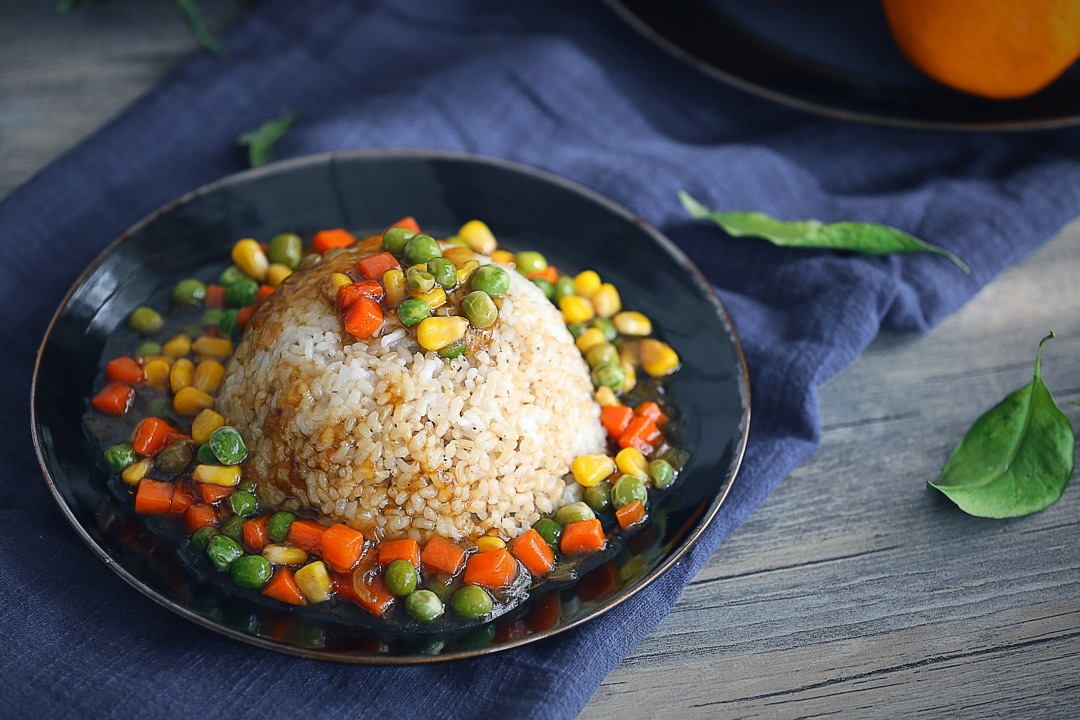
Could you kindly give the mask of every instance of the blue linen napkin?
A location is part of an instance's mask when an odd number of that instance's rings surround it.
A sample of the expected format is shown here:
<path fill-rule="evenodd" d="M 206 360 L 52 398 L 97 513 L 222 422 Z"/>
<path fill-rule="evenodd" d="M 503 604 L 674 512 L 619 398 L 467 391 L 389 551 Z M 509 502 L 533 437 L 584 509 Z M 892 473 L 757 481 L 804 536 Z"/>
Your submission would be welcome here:
<path fill-rule="evenodd" d="M 2 382 L 4 471 L 0 485 L 0 628 L 1 714 L 17 717 L 335 717 L 573 717 L 633 645 L 661 620 L 715 549 L 820 441 L 815 389 L 851 362 L 882 328 L 925 331 L 1080 212 L 1080 131 L 965 135 L 853 125 L 779 107 L 703 78 L 644 41 L 599 4 L 478 0 L 421 0 L 376 3 L 345 0 L 265 0 L 224 36 L 229 58 L 195 57 L 113 123 L 11 195 L 0 207 L 7 244 L 0 279 L 6 321 L 0 329 L 9 360 Z M 67 288 L 104 245 L 141 217 L 175 196 L 245 167 L 235 136 L 287 109 L 300 113 L 298 124 L 278 146 L 278 158 L 355 147 L 426 147 L 475 152 L 519 161 L 558 173 L 608 196 L 659 227 L 687 252 L 716 286 L 740 333 L 751 372 L 754 415 L 743 469 L 717 521 L 694 549 L 648 590 L 593 622 L 545 641 L 480 659 L 416 667 L 358 667 L 309 661 L 257 650 L 194 626 L 148 600 L 100 565 L 67 525 L 42 482 L 28 436 L 28 390 L 36 345 Z M 969 277 L 936 256 L 860 257 L 831 252 L 779 249 L 757 240 L 728 238 L 718 230 L 687 219 L 675 196 L 681 188 L 714 207 L 763 210 L 785 218 L 854 219 L 892 224 L 957 253 L 973 268 Z"/>

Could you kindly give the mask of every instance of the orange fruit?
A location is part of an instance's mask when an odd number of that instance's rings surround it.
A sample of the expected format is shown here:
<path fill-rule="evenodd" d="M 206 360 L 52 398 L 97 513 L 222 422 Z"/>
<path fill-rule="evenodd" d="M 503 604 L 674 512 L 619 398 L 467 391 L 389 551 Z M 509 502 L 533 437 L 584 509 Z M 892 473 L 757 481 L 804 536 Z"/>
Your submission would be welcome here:
<path fill-rule="evenodd" d="M 989 98 L 1008 99 L 1023 97 L 1037 92 L 1058 78 L 1080 55 L 1080 0 L 882 0 L 885 13 L 898 46 L 914 65 L 933 79 L 961 91 Z"/>

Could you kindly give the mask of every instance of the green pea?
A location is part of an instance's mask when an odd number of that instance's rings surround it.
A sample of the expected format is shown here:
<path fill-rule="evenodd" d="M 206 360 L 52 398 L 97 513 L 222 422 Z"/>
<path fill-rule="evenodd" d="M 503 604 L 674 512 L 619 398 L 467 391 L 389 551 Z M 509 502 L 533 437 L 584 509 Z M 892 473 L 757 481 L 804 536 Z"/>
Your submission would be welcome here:
<path fill-rule="evenodd" d="M 492 297 L 502 297 L 506 295 L 510 282 L 509 274 L 500 266 L 493 264 L 479 266 L 471 275 L 469 280 L 471 289 L 485 292 Z"/>
<path fill-rule="evenodd" d="M 585 489 L 583 496 L 584 502 L 596 512 L 604 512 L 610 510 L 612 506 L 611 495 L 611 485 L 608 481 L 603 481 Z"/>
<path fill-rule="evenodd" d="M 595 519 L 595 514 L 592 508 L 586 502 L 578 501 L 562 507 L 555 513 L 555 521 L 564 526 L 572 522 L 578 521 Z"/>
<path fill-rule="evenodd" d="M 612 503 L 616 509 L 620 508 L 636 500 L 640 500 L 643 504 L 647 503 L 648 495 L 647 489 L 642 479 L 633 475 L 624 475 L 617 480 L 612 488 L 611 495 Z"/>
<path fill-rule="evenodd" d="M 585 355 L 585 358 L 589 366 L 593 368 L 607 364 L 618 364 L 620 361 L 619 353 L 616 347 L 609 342 L 601 342 L 589 348 Z"/>
<path fill-rule="evenodd" d="M 214 464 L 219 463 L 208 442 L 200 445 L 196 453 L 196 457 L 201 463 L 208 464 Z"/>
<path fill-rule="evenodd" d="M 415 235 L 406 242 L 403 251 L 404 258 L 407 263 L 411 265 L 426 263 L 433 258 L 442 256 L 442 251 L 436 240 L 428 235 L 421 234 Z"/>
<path fill-rule="evenodd" d="M 565 275 L 560 275 L 554 285 L 554 289 L 553 300 L 557 301 L 563 297 L 575 294 L 575 290 L 572 277 Z"/>
<path fill-rule="evenodd" d="M 178 441 L 164 448 L 155 458 L 155 466 L 164 473 L 175 474 L 182 472 L 191 462 L 194 455 L 191 441 Z"/>
<path fill-rule="evenodd" d="M 406 245 L 415 235 L 410 229 L 397 226 L 393 226 L 384 231 L 382 238 L 382 245 L 385 250 L 397 256 L 401 256 Z"/>
<path fill-rule="evenodd" d="M 104 452 L 104 460 L 111 471 L 118 473 L 122 471 L 137 461 L 137 457 L 130 443 L 120 443 L 107 448 Z"/>
<path fill-rule="evenodd" d="M 268 536 L 275 542 L 280 543 L 285 541 L 288 536 L 292 524 L 297 518 L 296 514 L 286 511 L 280 511 L 272 514 L 268 520 Z"/>
<path fill-rule="evenodd" d="M 418 574 L 415 567 L 407 560 L 400 559 L 392 562 L 386 568 L 384 579 L 387 589 L 396 596 L 407 596 L 416 589 L 418 582 Z"/>
<path fill-rule="evenodd" d="M 426 293 L 430 291 L 434 288 L 436 282 L 435 278 L 431 273 L 416 267 L 412 267 L 407 270 L 406 275 L 406 283 L 410 291 L 418 293 Z"/>
<path fill-rule="evenodd" d="M 463 338 L 441 348 L 437 351 L 439 356 L 448 359 L 459 357 L 467 351 L 468 344 Z"/>
<path fill-rule="evenodd" d="M 515 256 L 515 265 L 517 270 L 523 275 L 527 276 L 532 273 L 544 270 L 548 267 L 548 261 L 541 253 L 534 251 L 520 251 Z"/>
<path fill-rule="evenodd" d="M 475 328 L 487 328 L 494 324 L 498 316 L 498 310 L 490 295 L 482 290 L 474 290 L 464 297 L 461 303 L 461 309 L 464 315 Z"/>
<path fill-rule="evenodd" d="M 257 589 L 263 587 L 269 580 L 273 571 L 270 562 L 264 556 L 251 554 L 242 556 L 231 563 L 230 570 L 231 577 L 236 584 L 248 588 Z"/>
<path fill-rule="evenodd" d="M 258 514 L 259 510 L 258 502 L 256 497 L 253 493 L 246 491 L 238 491 L 229 496 L 229 504 L 231 509 L 235 515 L 245 518 L 249 518 Z"/>
<path fill-rule="evenodd" d="M 619 364 L 613 363 L 606 363 L 593 368 L 591 375 L 593 384 L 598 387 L 602 386 L 606 386 L 617 392 L 621 390 L 626 382 L 626 372 Z"/>
<path fill-rule="evenodd" d="M 267 253 L 269 262 L 282 264 L 294 270 L 298 267 L 303 255 L 302 241 L 298 235 L 291 233 L 282 233 L 273 237 L 268 244 Z"/>
<path fill-rule="evenodd" d="M 496 629 L 494 623 L 487 623 L 471 631 L 461 639 L 461 643 L 464 648 L 469 649 L 479 649 L 490 646 L 494 640 L 496 633 Z"/>
<path fill-rule="evenodd" d="M 234 514 L 224 521 L 219 528 L 221 533 L 228 538 L 238 543 L 242 542 L 243 536 L 243 529 L 244 519 Z"/>
<path fill-rule="evenodd" d="M 256 483 L 252 481 L 246 481 L 236 486 L 236 491 L 241 491 L 253 493 L 256 491 Z"/>
<path fill-rule="evenodd" d="M 234 561 L 244 555 L 244 551 L 238 542 L 226 535 L 220 534 L 212 537 L 207 544 L 206 552 L 211 562 L 218 571 L 227 569 Z"/>
<path fill-rule="evenodd" d="M 172 401 L 166 397 L 156 397 L 150 401 L 148 408 L 150 415 L 158 417 L 171 414 L 173 407 Z"/>
<path fill-rule="evenodd" d="M 436 283 L 438 283 L 443 289 L 449 290 L 455 287 L 457 283 L 457 268 L 452 262 L 442 257 L 437 257 L 429 260 L 427 264 L 428 272 L 432 274 Z"/>
<path fill-rule="evenodd" d="M 430 622 L 443 615 L 444 609 L 442 600 L 431 590 L 421 589 L 408 594 L 405 600 L 406 611 L 413 617 L 423 622 Z"/>
<path fill-rule="evenodd" d="M 207 287 L 203 282 L 195 278 L 189 278 L 179 281 L 174 287 L 171 298 L 174 304 L 184 307 L 201 307 L 206 298 L 207 292 Z"/>
<path fill-rule="evenodd" d="M 539 277 L 531 278 L 532 283 L 542 290 L 546 298 L 550 300 L 554 298 L 554 286 L 546 279 Z"/>
<path fill-rule="evenodd" d="M 256 301 L 259 288 L 259 284 L 252 278 L 245 277 L 230 284 L 225 287 L 225 303 L 230 307 L 244 307 L 252 305 Z"/>
<path fill-rule="evenodd" d="M 493 600 L 490 594 L 479 585 L 467 585 L 457 590 L 451 597 L 451 606 L 458 615 L 468 618 L 479 618 L 491 612 L 493 605 Z"/>
<path fill-rule="evenodd" d="M 218 461 L 225 465 L 236 465 L 243 461 L 247 454 L 247 449 L 243 439 L 238 431 L 230 426 L 223 426 L 213 431 L 208 442 L 210 447 Z"/>
<path fill-rule="evenodd" d="M 543 518 L 532 526 L 548 545 L 554 549 L 558 549 L 563 531 L 563 526 L 557 522 L 549 518 Z"/>
<path fill-rule="evenodd" d="M 590 327 L 600 329 L 604 334 L 605 340 L 609 343 L 614 342 L 618 336 L 618 331 L 612 318 L 596 317 L 589 324 Z"/>
<path fill-rule="evenodd" d="M 146 335 L 157 333 L 164 326 L 164 321 L 160 313 L 149 307 L 141 306 L 135 309 L 129 317 L 128 323 L 130 328 L 136 332 Z"/>
<path fill-rule="evenodd" d="M 398 306 L 397 311 L 399 320 L 405 325 L 411 327 L 416 325 L 425 318 L 431 316 L 432 312 L 431 307 L 424 300 L 417 298 L 411 298 L 401 302 Z"/>
<path fill-rule="evenodd" d="M 231 308 L 222 311 L 216 326 L 219 332 L 226 337 L 233 335 L 239 330 L 237 319 L 239 314 L 239 309 Z"/>
<path fill-rule="evenodd" d="M 654 485 L 657 489 L 664 489 L 671 485 L 675 477 L 674 469 L 668 461 L 663 459 L 656 459 L 649 463 L 648 469 L 648 473 Z"/>
<path fill-rule="evenodd" d="M 200 550 L 205 551 L 207 548 L 210 541 L 218 532 L 216 528 L 210 527 L 203 527 L 194 532 L 191 538 L 193 544 Z"/>
<path fill-rule="evenodd" d="M 201 325 L 204 327 L 212 327 L 216 328 L 220 322 L 224 312 L 223 310 L 214 308 L 207 310 L 203 313 Z M 203 334 L 200 330 L 199 335 Z"/>
<path fill-rule="evenodd" d="M 575 340 L 583 334 L 587 328 L 586 324 L 578 323 L 567 323 L 567 328 L 570 333 Z"/>
<path fill-rule="evenodd" d="M 148 340 L 143 342 L 136 348 L 135 355 L 141 357 L 157 355 L 161 354 L 162 350 L 161 344 L 157 342 Z"/>
<path fill-rule="evenodd" d="M 247 278 L 247 275 L 235 265 L 231 265 L 223 270 L 218 279 L 218 283 L 226 287 L 236 282 Z"/>

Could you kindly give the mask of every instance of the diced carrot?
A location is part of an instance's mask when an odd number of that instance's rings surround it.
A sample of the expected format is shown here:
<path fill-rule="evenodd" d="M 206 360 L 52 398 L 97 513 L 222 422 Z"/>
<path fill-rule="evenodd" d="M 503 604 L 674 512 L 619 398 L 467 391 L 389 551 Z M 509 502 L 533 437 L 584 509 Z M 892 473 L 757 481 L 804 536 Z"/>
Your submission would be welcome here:
<path fill-rule="evenodd" d="M 120 416 L 126 413 L 135 398 L 135 392 L 133 388 L 126 384 L 118 382 L 113 382 L 106 385 L 91 401 L 93 406 L 100 412 L 107 415 Z"/>
<path fill-rule="evenodd" d="M 341 572 L 347 571 L 354 567 L 364 553 L 365 549 L 365 538 L 360 532 L 340 523 L 336 523 L 325 530 L 321 539 L 321 557 L 335 570 Z"/>
<path fill-rule="evenodd" d="M 185 524 L 189 534 L 193 533 L 203 527 L 215 526 L 219 520 L 216 509 L 210 505 L 206 504 L 194 503 L 188 507 L 185 513 Z"/>
<path fill-rule="evenodd" d="M 510 551 L 529 571 L 534 577 L 538 578 L 546 574 L 554 567 L 555 559 L 554 552 L 541 535 L 534 529 L 530 529 L 510 542 L 509 547 Z"/>
<path fill-rule="evenodd" d="M 654 401 L 645 401 L 635 407 L 634 413 L 639 416 L 646 417 L 650 419 L 659 426 L 664 424 L 666 417 L 658 404 Z"/>
<path fill-rule="evenodd" d="M 603 548 L 606 541 L 600 520 L 595 519 L 570 522 L 564 526 L 563 533 L 560 543 L 560 548 L 564 555 L 571 555 L 597 551 Z"/>
<path fill-rule="evenodd" d="M 322 547 L 322 536 L 326 529 L 324 526 L 313 520 L 304 519 L 295 521 L 291 524 L 287 537 L 288 542 L 313 554 L 320 554 Z"/>
<path fill-rule="evenodd" d="M 264 628 L 266 636 L 275 640 L 283 640 L 297 625 L 299 621 L 290 611 L 273 612 L 268 609 L 260 609 L 259 616 L 260 623 Z"/>
<path fill-rule="evenodd" d="M 175 429 L 170 427 L 170 431 L 166 434 L 164 448 L 176 442 L 186 440 L 190 440 L 190 435 L 181 432 Z"/>
<path fill-rule="evenodd" d="M 557 625 L 561 615 L 561 600 L 559 592 L 549 592 L 534 600 L 529 615 L 529 622 L 532 632 L 538 632 L 549 629 Z"/>
<path fill-rule="evenodd" d="M 246 548 L 253 552 L 261 552 L 266 544 L 269 537 L 268 528 L 268 516 L 263 515 L 246 520 L 242 526 L 243 536 L 243 542 Z"/>
<path fill-rule="evenodd" d="M 369 280 L 379 278 L 388 270 L 401 267 L 399 261 L 391 253 L 383 251 L 366 257 L 357 262 L 356 269 L 361 275 Z"/>
<path fill-rule="evenodd" d="M 176 482 L 174 492 L 169 510 L 169 514 L 184 514 L 189 507 L 194 504 L 196 500 L 192 491 L 186 483 Z"/>
<path fill-rule="evenodd" d="M 227 487 L 200 482 L 196 484 L 200 496 L 204 503 L 212 504 L 229 497 L 237 489 L 234 487 Z"/>
<path fill-rule="evenodd" d="M 256 304 L 260 303 L 274 293 L 275 288 L 267 284 L 261 284 L 257 292 Z"/>
<path fill-rule="evenodd" d="M 529 629 L 527 623 L 522 619 L 513 619 L 503 618 L 498 621 L 493 639 L 493 644 L 500 644 L 509 641 L 524 638 L 529 634 Z"/>
<path fill-rule="evenodd" d="M 631 420 L 626 429 L 617 441 L 621 448 L 634 447 L 645 455 L 651 454 L 662 437 L 662 433 L 657 427 L 655 422 L 651 418 L 635 415 Z"/>
<path fill-rule="evenodd" d="M 263 588 L 262 593 L 269 597 L 288 604 L 298 606 L 306 605 L 307 601 L 297 584 L 292 569 L 286 566 L 280 566 L 275 570 L 274 574 Z"/>
<path fill-rule="evenodd" d="M 220 284 L 208 284 L 204 305 L 208 309 L 222 309 L 225 305 L 225 287 Z"/>
<path fill-rule="evenodd" d="M 395 540 L 384 540 L 379 544 L 378 562 L 383 565 L 387 565 L 397 559 L 407 560 L 416 567 L 420 567 L 420 552 L 418 542 L 410 538 Z"/>
<path fill-rule="evenodd" d="M 531 280 L 539 278 L 544 280 L 552 284 L 556 283 L 558 279 L 558 272 L 554 266 L 549 265 L 541 270 L 536 270 L 528 274 L 527 278 Z"/>
<path fill-rule="evenodd" d="M 359 296 L 352 304 L 347 307 L 342 315 L 343 327 L 349 334 L 361 339 L 370 337 L 381 327 L 383 320 L 383 312 L 379 303 L 366 296 Z"/>
<path fill-rule="evenodd" d="M 616 517 L 620 526 L 624 531 L 644 521 L 646 517 L 646 512 L 644 504 L 639 500 L 635 500 L 622 506 L 616 510 Z"/>
<path fill-rule="evenodd" d="M 607 562 L 589 572 L 575 584 L 574 590 L 579 599 L 584 602 L 594 601 L 611 596 L 621 587 L 621 583 L 618 570 L 613 562 Z"/>
<path fill-rule="evenodd" d="M 127 356 L 123 356 L 114 359 L 109 362 L 106 367 L 106 374 L 109 381 L 116 382 L 121 382 L 132 386 L 141 384 L 145 379 L 145 375 L 143 369 L 133 358 Z"/>
<path fill-rule="evenodd" d="M 249 305 L 239 309 L 236 319 L 237 326 L 246 327 L 257 310 L 257 305 Z"/>
<path fill-rule="evenodd" d="M 174 484 L 170 481 L 163 481 L 146 478 L 139 481 L 135 499 L 135 512 L 142 514 L 161 514 L 168 513 L 172 502 L 174 491 Z"/>
<path fill-rule="evenodd" d="M 132 442 L 132 446 L 136 453 L 145 456 L 154 456 L 166 446 L 168 437 L 173 428 L 165 421 L 156 417 L 147 417 L 140 422 L 136 429 Z"/>
<path fill-rule="evenodd" d="M 345 311 L 361 297 L 366 297 L 380 303 L 385 295 L 385 290 L 380 282 L 373 280 L 365 280 L 361 282 L 345 284 L 338 288 L 337 297 L 337 310 L 340 315 L 344 316 Z"/>
<path fill-rule="evenodd" d="M 415 234 L 420 234 L 420 227 L 417 221 L 411 216 L 406 216 L 391 225 L 391 227 L 402 227 L 411 231 Z"/>
<path fill-rule="evenodd" d="M 622 436 L 634 415 L 634 410 L 628 406 L 616 405 L 618 406 L 606 406 L 601 408 L 600 419 L 602 424 L 612 439 L 617 441 Z"/>
<path fill-rule="evenodd" d="M 352 599 L 363 608 L 373 615 L 379 617 L 387 611 L 393 602 L 394 597 L 385 584 L 383 573 L 376 567 L 375 553 L 369 553 L 362 559 L 354 570 L 351 577 Z"/>
<path fill-rule="evenodd" d="M 464 584 L 475 584 L 492 589 L 497 589 L 510 585 L 517 573 L 517 562 L 506 548 L 502 547 L 497 549 L 470 555 L 466 563 L 463 579 Z"/>
<path fill-rule="evenodd" d="M 465 550 L 459 546 L 439 536 L 435 536 L 427 542 L 421 555 L 421 560 L 425 569 L 429 569 L 449 575 L 455 575 L 461 568 L 465 560 Z"/>
<path fill-rule="evenodd" d="M 355 243 L 357 238 L 346 230 L 338 228 L 339 229 L 325 229 L 316 233 L 313 239 L 312 246 L 313 251 L 322 254 L 333 248 L 346 247 Z"/>

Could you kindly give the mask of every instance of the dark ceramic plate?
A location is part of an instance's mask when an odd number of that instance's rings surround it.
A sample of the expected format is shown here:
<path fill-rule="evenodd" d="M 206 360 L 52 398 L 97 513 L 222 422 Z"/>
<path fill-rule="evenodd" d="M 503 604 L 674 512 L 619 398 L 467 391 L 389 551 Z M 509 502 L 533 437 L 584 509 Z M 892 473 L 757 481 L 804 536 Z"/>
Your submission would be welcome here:
<path fill-rule="evenodd" d="M 702 276 L 669 240 L 623 209 L 589 191 L 551 175 L 506 162 L 463 155 L 414 151 L 340 152 L 285 162 L 233 176 L 198 190 L 156 212 L 111 244 L 75 283 L 53 320 L 39 352 L 32 397 L 34 440 L 48 486 L 76 531 L 105 563 L 141 592 L 182 616 L 228 636 L 265 648 L 323 659 L 363 663 L 421 662 L 462 657 L 514 646 L 563 631 L 611 609 L 648 585 L 689 549 L 720 509 L 741 461 L 749 424 L 749 392 L 745 362 L 728 316 Z M 351 613 L 292 611 L 230 583 L 175 530 L 133 512 L 131 499 L 101 467 L 98 448 L 85 429 L 86 400 L 101 383 L 101 360 L 138 341 L 124 321 L 136 305 L 163 299 L 176 281 L 227 261 L 228 248 L 238 237 L 268 238 L 278 233 L 340 226 L 373 233 L 405 214 L 416 216 L 430 233 L 451 234 L 467 219 L 484 218 L 506 247 L 536 248 L 565 270 L 594 267 L 642 312 L 647 313 L 684 362 L 668 389 L 679 418 L 675 440 L 691 457 L 677 483 L 662 494 L 644 528 L 563 581 L 546 583 L 527 603 L 485 625 L 443 634 L 387 629 L 354 606 Z M 633 258 L 617 265 L 598 258 Z"/>
<path fill-rule="evenodd" d="M 814 2 L 794 0 L 607 0 L 620 16 L 651 40 L 706 73 L 729 84 L 791 106 L 843 119 L 907 127 L 965 130 L 1035 129 L 1068 126 L 1080 123 L 1080 67 L 1074 67 L 1053 84 L 1031 97 L 1009 101 L 992 101 L 950 90 L 924 77 L 907 62 L 892 39 L 881 5 L 877 0 L 821 0 Z"/>

